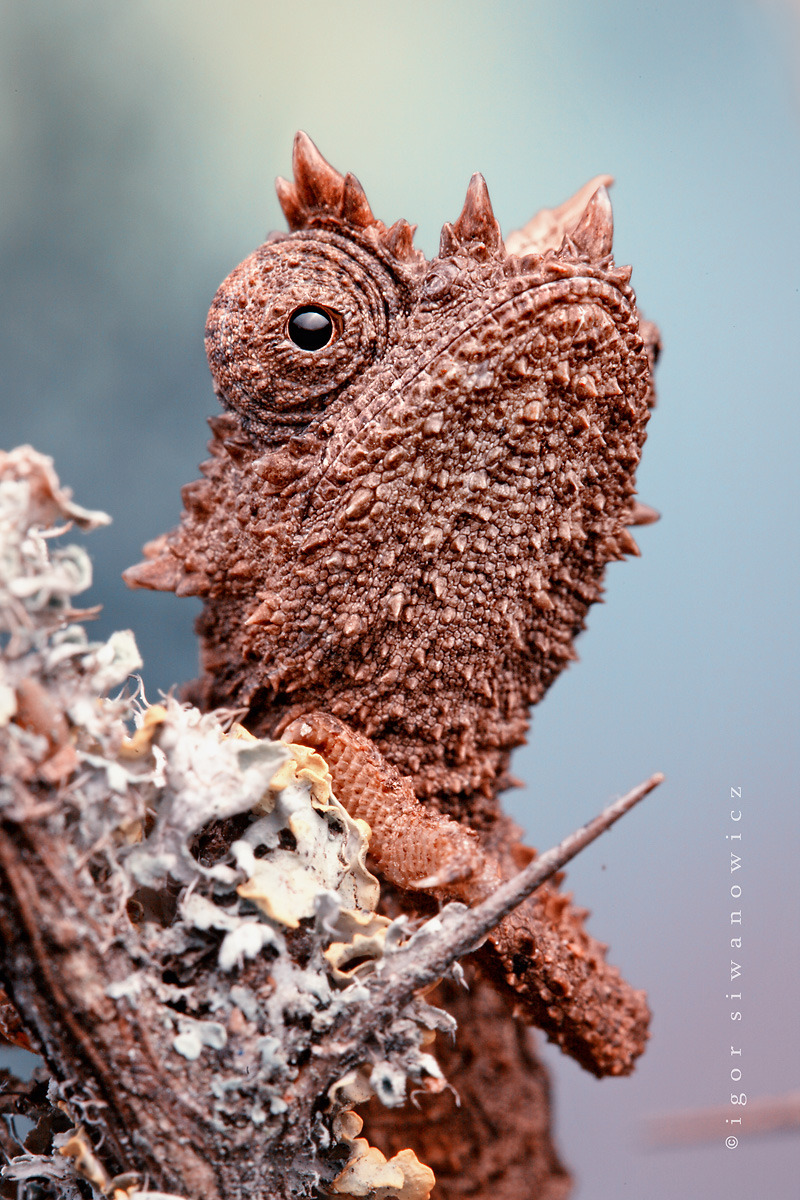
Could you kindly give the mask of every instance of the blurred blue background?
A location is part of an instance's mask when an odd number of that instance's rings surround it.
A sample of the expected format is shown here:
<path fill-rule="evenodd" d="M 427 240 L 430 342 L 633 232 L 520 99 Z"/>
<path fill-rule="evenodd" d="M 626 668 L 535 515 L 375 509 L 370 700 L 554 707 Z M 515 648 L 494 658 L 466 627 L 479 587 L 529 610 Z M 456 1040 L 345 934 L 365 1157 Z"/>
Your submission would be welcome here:
<path fill-rule="evenodd" d="M 513 764 L 527 786 L 507 799 L 531 842 L 544 848 L 648 773 L 663 769 L 668 783 L 569 869 L 570 884 L 629 980 L 649 991 L 654 1014 L 651 1045 L 632 1079 L 597 1082 L 552 1049 L 558 1139 L 582 1200 L 795 1197 L 798 1133 L 774 1134 L 725 1149 L 726 1125 L 705 1145 L 653 1151 L 645 1146 L 645 1118 L 729 1101 L 732 1038 L 742 1049 L 740 1090 L 753 1099 L 798 1087 L 797 518 L 800 136 L 800 18 L 788 1 L 678 0 L 670 4 L 567 2 L 258 3 L 253 0 L 4 1 L 0 5 L 0 444 L 30 441 L 51 455 L 80 503 L 112 512 L 115 524 L 90 538 L 96 574 L 91 600 L 105 605 L 98 632 L 132 626 L 143 654 L 148 696 L 196 674 L 192 601 L 125 590 L 118 574 L 140 556 L 141 543 L 177 523 L 180 485 L 196 476 L 215 404 L 201 344 L 206 309 L 220 280 L 282 220 L 273 191 L 274 175 L 289 174 L 292 134 L 304 127 L 335 166 L 358 174 L 379 217 L 419 222 L 417 242 L 433 255 L 442 222 L 457 217 L 471 172 L 483 171 L 504 231 L 565 198 L 596 172 L 615 174 L 616 260 L 632 263 L 641 308 L 661 326 L 665 348 L 658 374 L 659 400 L 640 474 L 640 496 L 664 517 L 637 535 L 644 556 L 610 568 L 606 605 L 594 609 L 575 664 L 536 711 L 530 741 Z M 730 787 L 742 787 L 741 902 L 729 900 Z M 729 912 L 743 910 L 740 1024 L 730 1023 Z"/>

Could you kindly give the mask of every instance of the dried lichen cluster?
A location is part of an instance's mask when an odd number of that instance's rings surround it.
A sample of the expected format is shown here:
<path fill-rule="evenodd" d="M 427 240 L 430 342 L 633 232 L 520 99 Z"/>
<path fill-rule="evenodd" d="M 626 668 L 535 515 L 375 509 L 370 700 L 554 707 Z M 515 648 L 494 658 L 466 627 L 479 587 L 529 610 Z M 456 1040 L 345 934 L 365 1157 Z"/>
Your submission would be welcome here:
<path fill-rule="evenodd" d="M 45 1179 L 71 1194 L 65 1155 L 97 1192 L 123 1200 L 142 1195 L 143 1171 L 193 1196 L 310 1194 L 318 1187 L 340 1197 L 390 1194 L 405 1200 L 426 1200 L 434 1178 L 410 1150 L 388 1161 L 362 1138 L 352 1104 L 376 1093 L 385 1104 L 403 1103 L 407 1088 L 438 1091 L 446 1084 L 426 1046 L 434 1029 L 453 1027 L 447 1015 L 414 998 L 368 1046 L 354 1046 L 328 1098 L 305 1094 L 302 1065 L 352 1010 L 370 999 L 362 980 L 407 937 L 405 922 L 376 915 L 379 885 L 365 865 L 368 829 L 335 801 L 325 763 L 311 750 L 225 733 L 218 719 L 169 700 L 151 709 L 129 696 L 100 699 L 140 665 L 131 634 L 118 634 L 105 644 L 89 642 L 71 602 L 91 578 L 85 552 L 73 546 L 50 552 L 53 523 L 59 519 L 97 525 L 103 515 L 82 512 L 61 492 L 49 461 L 25 448 L 0 457 L 0 595 L 6 644 L 0 669 L 0 723 L 3 976 L 9 979 L 31 1035 L 61 1079 L 49 1096 L 76 1124 L 55 1137 L 56 1154 L 16 1156 L 3 1172 L 6 1180 Z M 211 1129 L 221 1153 L 219 1166 L 205 1161 Z M 91 1149 L 100 1129 L 105 1135 L 104 1153 Z M 8 839 L 13 831 L 24 850 L 16 852 Z"/>

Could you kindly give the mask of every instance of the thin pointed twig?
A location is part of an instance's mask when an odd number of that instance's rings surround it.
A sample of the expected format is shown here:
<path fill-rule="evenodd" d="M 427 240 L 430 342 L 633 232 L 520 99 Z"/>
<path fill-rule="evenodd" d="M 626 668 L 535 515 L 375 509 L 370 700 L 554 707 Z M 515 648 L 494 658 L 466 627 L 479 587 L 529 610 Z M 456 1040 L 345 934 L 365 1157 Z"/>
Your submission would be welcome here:
<path fill-rule="evenodd" d="M 454 961 L 476 949 L 488 933 L 509 913 L 581 851 L 610 827 L 663 781 L 664 776 L 659 772 L 607 807 L 602 813 L 568 836 L 559 844 L 535 859 L 522 871 L 497 889 L 491 897 L 467 911 L 460 920 L 425 947 L 399 951 L 392 959 L 391 977 L 373 985 L 377 1003 L 389 1003 L 395 1006 L 407 1003 L 413 993 L 439 979 Z"/>
<path fill-rule="evenodd" d="M 441 933 L 423 944 L 412 944 L 392 954 L 382 974 L 365 982 L 371 993 L 370 1001 L 355 1006 L 344 1022 L 337 1027 L 331 1040 L 335 1048 L 332 1053 L 320 1055 L 313 1067 L 304 1074 L 301 1090 L 316 1094 L 339 1074 L 363 1060 L 363 1047 L 366 1041 L 388 1023 L 417 992 L 440 979 L 458 959 L 476 949 L 491 930 L 509 913 L 588 845 L 608 829 L 664 780 L 664 776 L 658 772 L 636 787 L 550 850 L 533 860 L 526 868 L 496 890 L 491 897 L 463 913 L 460 919 L 445 925 Z"/>

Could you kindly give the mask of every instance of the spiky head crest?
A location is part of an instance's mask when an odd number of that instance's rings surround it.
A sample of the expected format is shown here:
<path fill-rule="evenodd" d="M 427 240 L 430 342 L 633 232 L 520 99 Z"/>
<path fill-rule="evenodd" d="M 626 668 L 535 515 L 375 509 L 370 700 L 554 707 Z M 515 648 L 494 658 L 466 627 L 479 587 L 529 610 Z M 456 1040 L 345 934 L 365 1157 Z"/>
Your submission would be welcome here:
<path fill-rule="evenodd" d="M 342 223 L 357 230 L 368 231 L 400 262 L 416 265 L 424 262 L 424 256 L 413 245 L 413 235 L 416 227 L 401 218 L 388 228 L 373 214 L 362 185 L 351 172 L 343 176 L 327 162 L 309 136 L 299 130 L 294 139 L 292 163 L 294 183 L 279 176 L 275 182 L 278 199 L 291 230 L 303 230 L 331 223 Z"/>

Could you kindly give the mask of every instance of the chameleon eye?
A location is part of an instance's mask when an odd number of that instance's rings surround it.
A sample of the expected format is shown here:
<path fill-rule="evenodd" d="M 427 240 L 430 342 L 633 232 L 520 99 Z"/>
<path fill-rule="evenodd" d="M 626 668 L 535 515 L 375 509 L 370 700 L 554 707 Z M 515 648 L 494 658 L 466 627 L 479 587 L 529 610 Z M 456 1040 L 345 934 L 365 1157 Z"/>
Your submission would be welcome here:
<path fill-rule="evenodd" d="M 334 339 L 336 327 L 332 314 L 327 310 L 318 306 L 304 306 L 295 310 L 290 317 L 287 325 L 289 338 L 302 350 L 313 352 L 325 347 Z"/>

